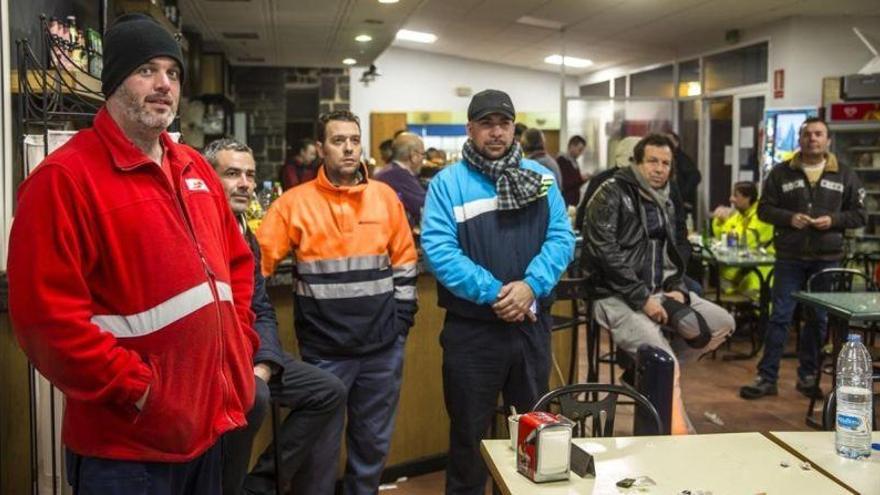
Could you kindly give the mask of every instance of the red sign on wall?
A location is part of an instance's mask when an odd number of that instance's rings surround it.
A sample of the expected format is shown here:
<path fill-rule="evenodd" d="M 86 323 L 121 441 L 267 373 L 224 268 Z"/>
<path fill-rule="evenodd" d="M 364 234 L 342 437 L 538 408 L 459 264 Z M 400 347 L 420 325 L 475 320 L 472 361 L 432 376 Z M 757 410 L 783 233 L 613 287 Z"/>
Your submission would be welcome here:
<path fill-rule="evenodd" d="M 849 102 L 845 103 L 835 103 L 830 105 L 830 120 L 835 121 L 863 121 L 867 120 L 874 121 L 880 121 L 880 102 Z"/>
<path fill-rule="evenodd" d="M 778 69 L 774 71 L 773 88 L 774 98 L 780 99 L 784 97 L 784 69 Z"/>

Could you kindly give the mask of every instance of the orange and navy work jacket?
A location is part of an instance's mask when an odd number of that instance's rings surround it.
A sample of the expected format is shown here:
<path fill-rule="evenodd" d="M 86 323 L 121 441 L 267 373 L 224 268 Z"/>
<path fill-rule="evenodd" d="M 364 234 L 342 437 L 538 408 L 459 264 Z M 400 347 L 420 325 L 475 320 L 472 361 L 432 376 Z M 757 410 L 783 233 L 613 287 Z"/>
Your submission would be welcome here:
<path fill-rule="evenodd" d="M 280 261 L 292 253 L 295 261 L 294 284 L 294 320 L 301 352 L 304 357 L 349 356 L 364 355 L 387 347 L 410 331 L 417 308 L 416 280 L 418 275 L 416 250 L 404 210 L 395 192 L 384 183 L 367 179 L 354 186 L 334 186 L 321 166 L 316 179 L 288 190 L 271 206 L 257 234 L 262 254 L 263 275 L 270 275 Z"/>

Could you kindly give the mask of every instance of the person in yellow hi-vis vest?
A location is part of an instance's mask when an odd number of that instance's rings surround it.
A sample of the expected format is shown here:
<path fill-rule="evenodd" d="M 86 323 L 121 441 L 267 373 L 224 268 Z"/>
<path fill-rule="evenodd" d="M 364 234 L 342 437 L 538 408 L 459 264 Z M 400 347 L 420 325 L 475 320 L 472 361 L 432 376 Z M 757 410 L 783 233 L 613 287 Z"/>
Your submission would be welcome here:
<path fill-rule="evenodd" d="M 763 247 L 770 253 L 775 252 L 772 245 L 773 235 L 773 226 L 760 220 L 757 215 L 758 199 L 758 189 L 754 182 L 747 181 L 734 183 L 733 193 L 730 198 L 731 207 L 719 206 L 712 213 L 712 230 L 715 237 L 720 238 L 723 234 L 736 235 L 737 239 L 746 239 L 746 245 L 751 252 Z M 758 297 L 760 289 L 760 282 L 755 273 L 749 270 L 731 267 L 727 267 L 721 270 L 722 284 L 727 285 L 727 293 L 736 292 L 749 296 L 754 299 Z M 771 267 L 758 268 L 764 277 L 768 276 Z"/>

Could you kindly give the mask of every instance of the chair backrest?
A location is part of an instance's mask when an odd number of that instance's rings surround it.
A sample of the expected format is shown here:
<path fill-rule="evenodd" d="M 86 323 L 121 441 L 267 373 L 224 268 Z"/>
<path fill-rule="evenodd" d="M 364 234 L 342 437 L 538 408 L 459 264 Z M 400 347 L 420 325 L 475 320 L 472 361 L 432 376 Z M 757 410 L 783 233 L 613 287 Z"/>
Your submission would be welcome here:
<path fill-rule="evenodd" d="M 806 286 L 807 292 L 821 291 L 840 292 L 852 292 L 854 283 L 857 279 L 864 285 L 864 290 L 871 291 L 877 290 L 869 277 L 863 271 L 847 268 L 826 268 L 814 274 L 808 278 Z"/>
<path fill-rule="evenodd" d="M 587 300 L 587 295 L 585 278 L 581 277 L 569 278 L 571 277 L 564 277 L 560 279 L 555 288 L 556 300 L 561 300 L 565 301 L 574 300 Z"/>
<path fill-rule="evenodd" d="M 573 437 L 609 437 L 614 436 L 614 425 L 618 400 L 619 396 L 623 395 L 633 400 L 643 413 L 652 418 L 654 430 L 640 433 L 651 435 L 660 435 L 663 430 L 660 417 L 656 409 L 645 396 L 630 388 L 618 385 L 591 383 L 580 383 L 561 387 L 549 392 L 539 399 L 531 410 L 536 411 L 543 411 L 561 414 L 575 423 Z M 589 431 L 587 427 L 587 421 L 591 422 Z"/>

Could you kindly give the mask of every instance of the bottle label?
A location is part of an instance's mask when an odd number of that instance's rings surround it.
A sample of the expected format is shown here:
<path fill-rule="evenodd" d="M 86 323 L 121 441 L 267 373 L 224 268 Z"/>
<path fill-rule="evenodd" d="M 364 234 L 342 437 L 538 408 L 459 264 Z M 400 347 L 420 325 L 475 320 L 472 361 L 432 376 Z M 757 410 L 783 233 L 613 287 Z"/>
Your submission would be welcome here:
<path fill-rule="evenodd" d="M 851 412 L 837 412 L 837 427 L 855 433 L 863 433 L 867 432 L 866 427 L 867 423 L 866 418 L 861 415 L 854 414 Z"/>

